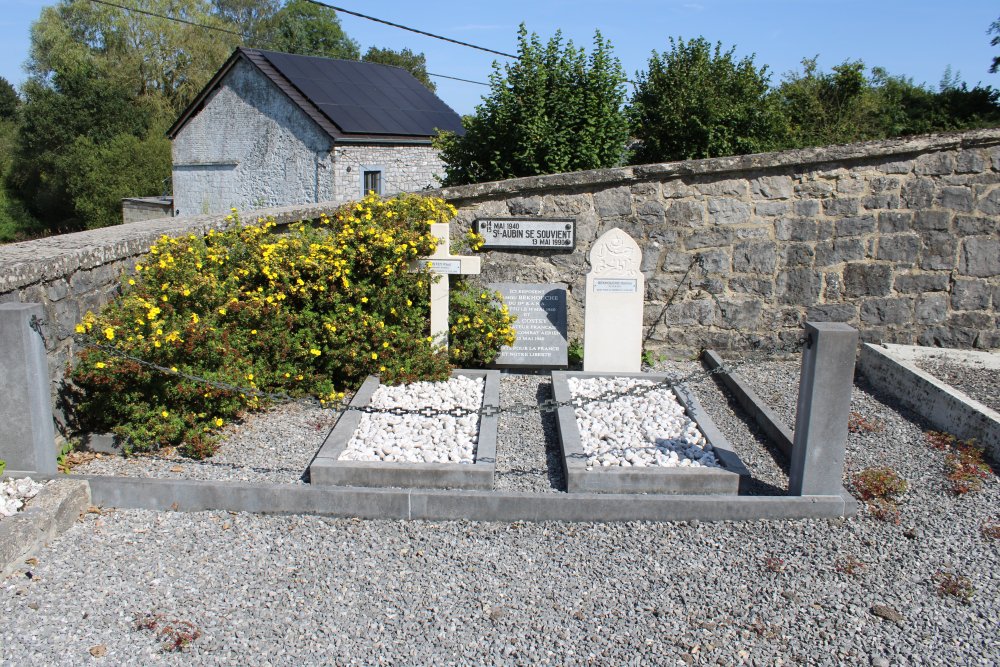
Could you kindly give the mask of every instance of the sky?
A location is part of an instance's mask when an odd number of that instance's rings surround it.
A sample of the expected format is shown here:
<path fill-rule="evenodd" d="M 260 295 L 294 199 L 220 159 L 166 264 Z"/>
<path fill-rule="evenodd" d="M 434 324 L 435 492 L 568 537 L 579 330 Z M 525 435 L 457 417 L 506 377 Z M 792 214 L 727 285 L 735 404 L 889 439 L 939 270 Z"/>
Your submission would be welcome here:
<path fill-rule="evenodd" d="M 629 78 L 645 68 L 651 51 L 668 51 L 670 36 L 688 39 L 701 36 L 735 50 L 738 57 L 753 55 L 756 65 L 768 65 L 775 85 L 786 72 L 798 69 L 803 58 L 819 56 L 819 67 L 825 71 L 846 60 L 863 60 L 867 66 L 881 66 L 891 74 L 905 76 L 936 89 L 948 65 L 971 87 L 978 83 L 1000 88 L 1000 75 L 987 72 L 994 55 L 1000 55 L 1000 47 L 991 47 L 987 29 L 1000 15 L 996 0 L 511 0 L 496 1 L 328 0 L 331 4 L 445 36 L 510 53 L 516 52 L 516 32 L 521 22 L 546 40 L 559 30 L 578 45 L 589 47 L 596 28 L 610 41 Z M 487 83 L 494 60 L 507 63 L 508 59 L 341 14 L 342 27 L 365 48 L 373 45 L 426 53 L 428 72 Z M 53 0 L 0 0 L 0 75 L 18 86 L 25 78 L 23 66 L 28 54 L 31 26 L 44 6 L 58 4 Z M 460 114 L 473 113 L 488 87 L 437 78 L 438 95 Z M 116 0 L 120 3 L 143 7 L 143 0 Z"/>

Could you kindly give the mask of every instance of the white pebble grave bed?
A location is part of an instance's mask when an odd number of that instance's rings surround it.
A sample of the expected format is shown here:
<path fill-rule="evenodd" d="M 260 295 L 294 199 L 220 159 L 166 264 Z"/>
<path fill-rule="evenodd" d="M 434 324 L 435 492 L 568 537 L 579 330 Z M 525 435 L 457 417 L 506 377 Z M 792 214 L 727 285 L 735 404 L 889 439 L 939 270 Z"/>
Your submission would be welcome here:
<path fill-rule="evenodd" d="M 479 416 L 475 414 L 458 417 L 447 415 L 429 417 L 417 414 L 364 413 L 354 434 L 341 455 L 339 460 L 417 463 L 442 463 L 473 464 L 478 439 Z M 485 384 L 484 379 L 459 376 L 443 382 L 419 382 L 396 386 L 380 385 L 373 395 L 370 404 L 374 408 L 390 408 L 397 407 L 416 410 L 425 407 L 446 410 L 456 407 L 477 410 L 482 406 Z"/>
<path fill-rule="evenodd" d="M 625 395 L 610 402 L 594 402 L 574 409 L 581 438 L 582 449 L 587 456 L 587 469 L 602 467 L 721 467 L 713 451 L 695 422 L 686 415 L 683 407 L 669 388 L 653 390 L 641 396 Z M 596 378 L 569 378 L 568 383 L 574 397 L 592 398 L 610 390 L 620 394 L 640 385 L 652 385 L 651 381 L 619 377 L 600 377 Z"/>
<path fill-rule="evenodd" d="M 12 516 L 24 507 L 25 502 L 36 496 L 44 486 L 40 483 L 35 482 L 29 477 L 18 479 L 10 479 L 0 480 L 0 518 Z"/>

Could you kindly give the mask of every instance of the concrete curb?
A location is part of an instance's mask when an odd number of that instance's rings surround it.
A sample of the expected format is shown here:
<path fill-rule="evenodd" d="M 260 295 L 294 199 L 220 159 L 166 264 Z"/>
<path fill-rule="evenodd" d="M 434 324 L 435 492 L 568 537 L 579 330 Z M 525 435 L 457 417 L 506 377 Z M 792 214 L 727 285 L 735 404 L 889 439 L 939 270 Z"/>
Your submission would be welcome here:
<path fill-rule="evenodd" d="M 224 510 L 271 514 L 311 514 L 372 519 L 429 520 L 601 522 L 622 521 L 709 521 L 817 519 L 851 516 L 855 512 L 851 496 L 719 496 L 581 493 L 567 494 L 521 493 L 482 491 L 354 488 L 350 487 L 206 482 L 190 480 L 162 480 L 93 476 L 74 478 L 89 481 L 94 504 L 133 509 L 188 511 Z"/>
<path fill-rule="evenodd" d="M 64 477 L 52 481 L 30 501 L 25 509 L 11 517 L 0 520 L 0 579 L 5 578 L 17 570 L 24 560 L 38 552 L 47 542 L 55 538 L 74 524 L 91 503 L 90 488 L 86 480 L 68 479 Z"/>
<path fill-rule="evenodd" d="M 973 439 L 987 450 L 987 454 L 995 461 L 1000 462 L 1000 414 L 919 368 L 911 360 L 921 355 L 921 349 L 915 346 L 863 344 L 857 368 L 874 387 L 925 418 L 937 429 L 954 435 L 962 440 Z M 928 350 L 939 355 L 939 349 Z"/>
<path fill-rule="evenodd" d="M 565 406 L 558 409 L 558 422 L 568 489 L 570 493 L 584 492 L 729 495 L 738 494 L 740 476 L 750 475 L 744 465 L 692 393 L 683 387 L 674 387 L 673 392 L 691 419 L 695 421 L 715 451 L 724 468 L 613 467 L 588 470 L 573 406 Z M 553 396 L 557 402 L 570 401 L 572 397 L 568 382 L 570 378 L 627 377 L 661 382 L 669 377 L 663 373 L 633 373 L 552 371 Z"/>
<path fill-rule="evenodd" d="M 309 468 L 310 482 L 315 485 L 332 485 L 356 487 L 456 488 L 489 490 L 493 488 L 495 468 L 498 415 L 480 416 L 479 435 L 473 464 L 441 463 L 388 463 L 377 461 L 340 461 L 340 457 L 360 423 L 362 412 L 346 410 L 324 442 Z M 454 370 L 451 375 L 485 379 L 483 405 L 499 406 L 499 370 Z M 380 383 L 376 376 L 370 376 L 354 396 L 351 405 L 357 407 L 367 406 Z"/>
<path fill-rule="evenodd" d="M 762 400 L 739 375 L 721 371 L 718 375 L 727 388 L 731 391 L 743 409 L 749 413 L 771 441 L 787 456 L 791 455 L 793 444 L 793 433 L 790 428 L 781 421 L 770 407 Z M 713 350 L 704 350 L 702 357 L 709 370 L 714 370 L 723 366 L 724 362 L 721 356 Z"/>

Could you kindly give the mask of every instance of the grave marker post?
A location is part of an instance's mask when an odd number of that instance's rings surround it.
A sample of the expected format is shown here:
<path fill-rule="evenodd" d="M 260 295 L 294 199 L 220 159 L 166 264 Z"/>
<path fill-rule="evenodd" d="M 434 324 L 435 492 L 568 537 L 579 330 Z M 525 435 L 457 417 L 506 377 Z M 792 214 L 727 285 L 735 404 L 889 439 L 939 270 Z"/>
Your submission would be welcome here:
<path fill-rule="evenodd" d="M 636 242 L 624 230 L 613 228 L 601 236 L 591 248 L 589 257 L 592 268 L 586 279 L 584 346 L 584 372 L 639 372 L 641 367 L 644 278 L 640 270 L 642 252 Z"/>
<path fill-rule="evenodd" d="M 0 458 L 6 461 L 7 475 L 37 474 L 56 474 L 56 454 L 51 396 L 45 346 L 41 336 L 32 326 L 32 318 L 44 321 L 45 313 L 42 304 L 30 303 L 0 303 L 0 399 Z"/>
<path fill-rule="evenodd" d="M 807 323 L 805 325 L 807 341 L 803 354 L 793 442 L 789 473 L 789 494 L 794 496 L 811 495 L 837 495 L 841 493 L 855 361 L 858 342 L 858 331 L 843 323 Z"/>
<path fill-rule="evenodd" d="M 481 271 L 481 258 L 477 256 L 459 256 L 450 254 L 450 225 L 446 223 L 432 223 L 431 232 L 438 240 L 437 246 L 433 254 L 414 263 L 411 268 L 429 267 L 432 273 L 440 276 L 440 280 L 430 283 L 430 313 L 431 335 L 436 343 L 447 349 L 449 328 L 448 322 L 449 312 L 450 275 L 478 275 Z"/>

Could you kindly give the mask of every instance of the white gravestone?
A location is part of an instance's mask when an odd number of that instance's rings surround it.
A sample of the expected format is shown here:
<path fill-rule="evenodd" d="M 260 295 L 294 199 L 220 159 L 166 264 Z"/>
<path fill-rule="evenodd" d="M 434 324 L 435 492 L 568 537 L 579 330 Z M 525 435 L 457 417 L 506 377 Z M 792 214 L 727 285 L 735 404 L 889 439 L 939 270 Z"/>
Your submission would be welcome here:
<path fill-rule="evenodd" d="M 481 272 L 481 259 L 477 256 L 454 256 L 450 254 L 450 225 L 446 223 L 432 223 L 431 232 L 438 240 L 435 252 L 431 255 L 416 262 L 414 268 L 429 267 L 432 273 L 439 275 L 440 279 L 432 282 L 430 289 L 430 313 L 431 335 L 435 343 L 448 349 L 450 275 L 475 275 Z"/>
<path fill-rule="evenodd" d="M 625 231 L 615 228 L 605 233 L 593 244 L 589 255 L 591 267 L 586 282 L 584 345 L 584 370 L 588 372 L 639 372 L 641 364 L 644 291 L 644 278 L 640 270 L 642 253 L 635 241 Z"/>

